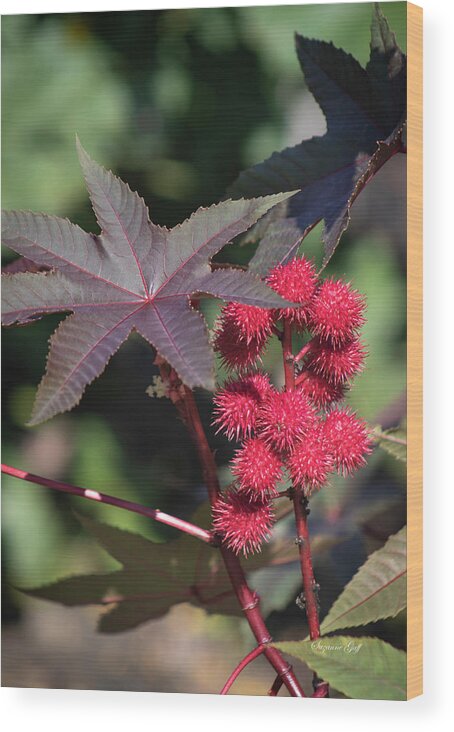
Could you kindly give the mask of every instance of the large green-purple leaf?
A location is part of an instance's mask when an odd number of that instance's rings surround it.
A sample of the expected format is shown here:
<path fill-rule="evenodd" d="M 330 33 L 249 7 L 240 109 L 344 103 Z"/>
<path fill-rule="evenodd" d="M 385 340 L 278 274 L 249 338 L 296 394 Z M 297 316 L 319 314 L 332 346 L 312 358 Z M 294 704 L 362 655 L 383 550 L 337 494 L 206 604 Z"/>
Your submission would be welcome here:
<path fill-rule="evenodd" d="M 407 657 L 406 653 L 393 647 L 389 643 L 377 638 L 363 637 L 334 636 L 315 640 L 294 641 L 272 644 L 280 650 L 305 662 L 318 676 L 326 681 L 334 688 L 352 699 L 406 700 L 406 679 Z"/>
<path fill-rule="evenodd" d="M 101 523 L 91 518 L 79 516 L 82 525 L 112 557 L 122 565 L 121 569 L 107 573 L 72 576 L 38 588 L 22 590 L 29 595 L 69 606 L 98 605 L 109 609 L 99 617 L 99 630 L 103 632 L 119 632 L 133 628 L 142 623 L 163 616 L 173 605 L 185 602 L 204 608 L 209 613 L 242 615 L 219 551 L 208 545 L 185 536 L 167 543 L 155 543 L 139 535 Z"/>
<path fill-rule="evenodd" d="M 262 240 L 250 264 L 253 270 L 265 275 L 275 264 L 285 262 L 295 255 L 303 238 L 320 221 L 324 220 L 325 263 L 331 257 L 343 232 L 348 225 L 352 203 L 368 181 L 386 161 L 402 148 L 402 137 L 406 111 L 406 70 L 405 59 L 380 9 L 376 6 L 373 19 L 370 59 L 365 69 L 350 55 L 328 43 L 296 35 L 297 54 L 308 86 L 326 117 L 327 131 L 323 137 L 314 137 L 295 146 L 273 154 L 270 158 L 241 173 L 227 193 L 233 197 L 266 195 L 286 190 L 301 189 L 292 199 L 282 203 L 261 220 L 246 237 L 245 241 Z"/>
<path fill-rule="evenodd" d="M 52 338 L 46 373 L 39 387 L 30 424 L 36 424 L 77 405 L 86 386 L 104 370 L 106 363 L 133 330 L 138 331 L 175 369 L 187 386 L 214 389 L 214 359 L 203 317 L 189 305 L 191 296 L 199 293 L 266 308 L 280 306 L 285 302 L 253 273 L 227 268 L 212 270 L 210 260 L 220 249 L 253 224 L 272 207 L 293 195 L 288 193 L 249 200 L 228 201 L 197 211 L 186 221 L 171 230 L 151 224 L 144 201 L 119 179 L 90 159 L 79 143 L 79 155 L 93 207 L 102 233 L 98 236 L 87 233 L 67 220 L 21 211 L 5 212 L 3 216 L 2 242 L 40 267 L 51 268 L 50 272 L 23 272 L 3 275 L 3 324 L 27 323 L 47 313 L 72 311 L 72 315 L 62 322 Z"/>
<path fill-rule="evenodd" d="M 364 625 L 378 620 L 395 616 L 407 606 L 407 566 L 406 545 L 407 541 L 406 526 L 396 534 L 390 537 L 382 548 L 371 554 L 352 579 L 345 587 L 341 594 L 334 603 L 321 624 L 320 630 L 324 634 L 340 629 Z"/>
<path fill-rule="evenodd" d="M 21 589 L 27 595 L 59 603 L 69 607 L 89 605 L 98 605 L 108 610 L 100 615 L 98 627 L 101 632 L 120 632 L 131 629 L 142 623 L 162 616 L 175 604 L 187 602 L 202 608 L 208 613 L 243 616 L 220 552 L 209 545 L 185 535 L 166 543 L 156 543 L 138 534 L 107 525 L 87 516 L 76 514 L 83 527 L 112 558 L 122 565 L 121 569 L 103 573 L 70 576 L 40 587 Z M 271 553 L 266 546 L 264 551 L 243 561 L 245 571 L 250 572 L 272 561 Z M 211 527 L 211 511 L 208 501 L 199 507 L 192 519 L 197 525 Z"/>

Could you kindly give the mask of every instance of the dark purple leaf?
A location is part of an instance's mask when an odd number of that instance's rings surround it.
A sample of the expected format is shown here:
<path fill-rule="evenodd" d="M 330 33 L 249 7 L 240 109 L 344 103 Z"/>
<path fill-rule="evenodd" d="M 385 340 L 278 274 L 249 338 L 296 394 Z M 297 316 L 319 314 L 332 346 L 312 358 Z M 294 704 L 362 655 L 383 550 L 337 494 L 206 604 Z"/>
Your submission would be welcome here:
<path fill-rule="evenodd" d="M 367 182 L 389 158 L 402 149 L 402 137 L 406 111 L 406 70 L 405 57 L 397 46 L 396 39 L 377 5 L 373 18 L 370 60 L 365 69 L 350 55 L 326 42 L 296 36 L 297 54 L 308 86 L 326 116 L 327 132 L 323 137 L 314 137 L 295 146 L 273 154 L 269 159 L 241 173 L 228 192 L 233 198 L 266 195 L 281 191 L 300 189 L 298 194 L 276 207 L 259 222 L 243 241 L 261 241 L 250 267 L 264 276 L 276 263 L 283 263 L 295 255 L 302 240 L 319 221 L 324 221 L 325 264 L 332 255 L 343 232 L 347 228 L 352 204 Z"/>
<path fill-rule="evenodd" d="M 3 279 L 3 324 L 27 323 L 47 313 L 72 311 L 72 315 L 63 321 L 52 337 L 46 373 L 39 387 L 30 424 L 36 424 L 77 405 L 86 386 L 101 374 L 110 358 L 133 330 L 138 331 L 175 369 L 187 386 L 214 389 L 214 360 L 203 316 L 189 305 L 192 294 L 204 294 L 271 309 L 285 302 L 254 274 L 236 269 L 211 269 L 210 258 L 236 236 L 252 225 L 273 206 L 293 195 L 288 193 L 250 200 L 227 201 L 195 212 L 188 220 L 170 230 L 151 224 L 144 201 L 119 179 L 90 159 L 78 142 L 80 159 L 95 214 L 102 231 L 99 237 L 88 233 L 64 219 L 22 211 L 4 212 L 2 239 L 7 246 L 52 272 L 6 274 Z"/>

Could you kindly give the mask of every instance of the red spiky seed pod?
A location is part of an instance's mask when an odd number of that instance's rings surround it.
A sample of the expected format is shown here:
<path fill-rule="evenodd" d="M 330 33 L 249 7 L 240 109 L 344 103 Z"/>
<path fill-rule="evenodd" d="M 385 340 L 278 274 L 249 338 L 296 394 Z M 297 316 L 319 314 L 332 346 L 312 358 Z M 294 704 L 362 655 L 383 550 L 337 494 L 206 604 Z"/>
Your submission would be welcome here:
<path fill-rule="evenodd" d="M 329 450 L 321 424 L 314 428 L 295 447 L 288 459 L 288 468 L 294 485 L 302 488 L 305 496 L 309 496 L 314 490 L 318 490 L 326 483 L 329 473 L 334 467 L 334 462 Z"/>
<path fill-rule="evenodd" d="M 263 542 L 269 538 L 273 523 L 273 512 L 271 502 L 261 499 L 253 499 L 248 495 L 231 490 L 219 498 L 213 509 L 213 524 L 215 529 L 223 538 L 224 543 L 237 554 L 241 551 L 246 555 L 251 552 L 258 552 Z"/>
<path fill-rule="evenodd" d="M 331 382 L 327 380 L 322 376 L 313 372 L 309 368 L 303 372 L 297 384 L 298 389 L 302 391 L 317 408 L 323 409 L 332 404 L 341 401 L 344 397 L 347 389 L 346 385 Z"/>
<path fill-rule="evenodd" d="M 263 498 L 276 493 L 276 485 L 281 477 L 282 462 L 274 450 L 262 438 L 252 438 L 247 440 L 237 452 L 232 464 L 232 472 L 238 480 L 238 490 L 247 493 L 252 497 L 257 496 Z"/>
<path fill-rule="evenodd" d="M 266 442 L 279 451 L 289 451 L 298 440 L 302 438 L 314 423 L 315 417 L 315 411 L 305 394 L 299 390 L 295 391 L 272 392 L 264 399 L 259 408 L 257 416 L 257 430 Z"/>
<path fill-rule="evenodd" d="M 273 311 L 269 309 L 266 309 L 234 302 L 230 302 L 222 308 L 221 318 L 224 325 L 229 325 L 237 331 L 237 337 L 241 340 L 249 344 L 254 339 L 266 339 L 271 333 L 274 320 Z"/>
<path fill-rule="evenodd" d="M 259 358 L 266 344 L 267 336 L 262 335 L 250 338 L 249 342 L 239 338 L 237 327 L 231 321 L 225 321 L 221 319 L 218 323 L 215 332 L 213 345 L 215 350 L 221 354 L 222 360 L 227 368 L 240 371 L 249 368 L 255 364 Z"/>
<path fill-rule="evenodd" d="M 337 384 L 341 384 L 351 380 L 353 377 L 363 369 L 366 353 L 363 345 L 358 338 L 346 342 L 336 348 L 330 341 L 325 341 L 315 338 L 311 343 L 311 348 L 305 362 L 307 367 L 313 372 L 322 376 L 327 380 Z"/>
<path fill-rule="evenodd" d="M 339 346 L 354 338 L 365 321 L 364 317 L 365 303 L 364 297 L 347 283 L 341 280 L 336 280 L 328 277 L 320 286 L 311 302 L 309 310 L 310 318 L 309 327 L 314 334 L 325 340 L 330 340 L 334 346 Z"/>
<path fill-rule="evenodd" d="M 277 265 L 269 274 L 266 280 L 272 289 L 289 301 L 303 304 L 299 309 L 290 307 L 278 310 L 278 317 L 284 318 L 297 327 L 305 327 L 308 319 L 308 305 L 316 290 L 317 276 L 315 268 L 312 262 L 304 257 L 296 258 L 283 265 Z"/>
<path fill-rule="evenodd" d="M 213 424 L 218 427 L 217 432 L 223 431 L 230 440 L 236 439 L 237 441 L 251 435 L 255 429 L 258 409 L 261 402 L 272 389 L 268 376 L 260 372 L 245 375 L 240 378 L 227 381 L 221 389 L 214 396 L 214 419 Z"/>
<path fill-rule="evenodd" d="M 369 429 L 364 421 L 358 418 L 356 414 L 347 409 L 335 409 L 328 414 L 323 427 L 323 431 L 336 467 L 340 474 L 347 475 L 363 466 L 366 462 L 366 456 L 372 452 L 372 442 Z"/>

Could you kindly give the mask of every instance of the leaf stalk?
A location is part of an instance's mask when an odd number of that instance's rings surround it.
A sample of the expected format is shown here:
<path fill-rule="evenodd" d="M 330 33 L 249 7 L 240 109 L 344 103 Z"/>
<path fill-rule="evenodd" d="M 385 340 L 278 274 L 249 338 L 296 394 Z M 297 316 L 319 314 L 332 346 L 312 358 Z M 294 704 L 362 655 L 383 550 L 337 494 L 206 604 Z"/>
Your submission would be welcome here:
<path fill-rule="evenodd" d="M 3 473 L 22 480 L 47 487 L 57 491 L 74 495 L 87 499 L 114 506 L 118 508 L 136 513 L 152 519 L 158 522 L 169 526 L 209 544 L 215 544 L 215 539 L 212 533 L 189 522 L 156 509 L 149 508 L 140 504 L 122 499 L 93 490 L 83 488 L 59 481 L 54 480 L 33 474 L 2 463 L 1 469 Z"/>

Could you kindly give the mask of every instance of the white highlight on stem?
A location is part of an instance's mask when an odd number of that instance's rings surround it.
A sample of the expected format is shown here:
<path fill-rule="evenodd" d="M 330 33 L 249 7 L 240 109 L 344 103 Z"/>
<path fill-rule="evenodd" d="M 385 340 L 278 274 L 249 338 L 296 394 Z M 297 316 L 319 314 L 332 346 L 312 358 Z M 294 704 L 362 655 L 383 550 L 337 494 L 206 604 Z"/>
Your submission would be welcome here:
<path fill-rule="evenodd" d="M 88 489 L 87 488 L 84 492 L 85 497 L 93 500 L 102 501 L 102 498 L 100 494 L 96 491 Z"/>

